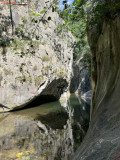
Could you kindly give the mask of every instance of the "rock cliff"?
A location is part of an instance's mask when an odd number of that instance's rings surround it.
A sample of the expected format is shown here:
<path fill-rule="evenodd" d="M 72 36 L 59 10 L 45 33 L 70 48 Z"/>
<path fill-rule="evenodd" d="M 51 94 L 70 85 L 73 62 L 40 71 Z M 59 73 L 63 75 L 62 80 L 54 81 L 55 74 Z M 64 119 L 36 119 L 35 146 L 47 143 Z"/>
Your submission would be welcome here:
<path fill-rule="evenodd" d="M 58 11 L 59 9 L 57 5 L 59 3 L 55 1 L 35 0 L 27 1 L 27 5 L 22 5 L 10 4 L 12 5 L 4 4 L 0 4 L 0 94 L 1 92 L 0 101 L 0 112 L 7 111 L 23 107 L 30 102 L 37 98 L 41 96 L 46 96 L 53 100 L 58 100 L 61 94 L 66 90 L 69 83 L 72 60 L 72 50 L 71 45 L 74 40 L 70 32 L 67 33 L 63 31 L 59 33 L 59 26 L 65 22 L 59 17 Z"/>
<path fill-rule="evenodd" d="M 82 61 L 84 56 L 82 53 L 77 59 L 73 65 L 73 74 L 71 79 L 70 90 L 71 93 L 75 93 L 75 92 L 80 94 L 82 95 L 86 92 L 90 90 L 91 90 L 91 83 L 90 74 L 89 72 L 90 68 L 88 63 L 84 64 Z"/>
<path fill-rule="evenodd" d="M 70 92 L 73 93 L 79 94 L 81 97 L 83 99 L 88 103 L 90 104 L 91 102 L 91 96 L 92 98 L 91 92 L 92 94 L 91 87 L 91 82 L 90 69 L 90 65 L 89 61 L 87 61 L 85 60 L 86 56 L 85 54 L 81 54 L 74 63 L 73 65 L 73 69 L 70 85 Z M 89 58 L 90 60 L 90 57 Z"/>
<path fill-rule="evenodd" d="M 95 27 L 91 30 L 88 31 L 89 42 L 91 49 L 93 62 L 92 69 L 92 80 L 93 94 L 92 101 L 91 120 L 88 132 L 80 147 L 72 160 L 116 160 L 120 159 L 120 132 L 119 134 L 120 126 L 120 102 L 119 98 L 120 84 L 120 12 L 118 12 L 113 15 L 108 14 L 107 18 L 102 22 L 101 26 L 99 26 L 99 30 Z"/>

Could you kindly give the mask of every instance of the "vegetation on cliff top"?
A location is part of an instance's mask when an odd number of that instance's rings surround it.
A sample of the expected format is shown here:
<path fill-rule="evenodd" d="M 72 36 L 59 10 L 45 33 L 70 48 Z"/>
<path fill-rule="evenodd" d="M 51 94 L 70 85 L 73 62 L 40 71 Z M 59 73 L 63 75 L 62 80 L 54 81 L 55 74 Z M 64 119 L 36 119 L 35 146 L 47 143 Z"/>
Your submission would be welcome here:
<path fill-rule="evenodd" d="M 71 31 L 76 40 L 73 47 L 74 47 L 73 53 L 73 57 L 74 63 L 78 57 L 82 54 L 83 55 L 83 59 L 82 62 L 88 63 L 90 66 L 90 51 L 87 39 L 86 27 L 87 23 L 87 12 L 85 12 L 84 5 L 85 5 L 85 1 L 80 1 L 74 0 L 74 2 L 70 5 L 68 5 L 67 0 L 65 1 L 63 1 L 64 7 L 63 11 L 61 12 L 60 16 L 64 19 L 65 23 L 64 27 Z"/>
<path fill-rule="evenodd" d="M 74 46 L 73 56 L 74 60 L 75 61 L 78 56 L 82 53 L 84 55 L 83 60 L 83 62 L 88 62 L 90 65 L 90 51 L 89 46 L 87 40 L 87 29 L 90 29 L 96 26 L 98 26 L 98 36 L 101 29 L 101 27 L 104 19 L 106 19 L 109 21 L 110 19 L 115 17 L 116 13 L 118 13 L 120 10 L 120 1 L 118 0 L 113 1 L 109 0 L 91 1 L 93 0 L 74 0 L 72 4 L 70 5 L 68 5 L 68 1 L 70 0 L 63 0 L 64 8 L 62 12 L 61 11 L 61 16 L 65 21 L 65 27 L 72 32 L 76 39 Z"/>

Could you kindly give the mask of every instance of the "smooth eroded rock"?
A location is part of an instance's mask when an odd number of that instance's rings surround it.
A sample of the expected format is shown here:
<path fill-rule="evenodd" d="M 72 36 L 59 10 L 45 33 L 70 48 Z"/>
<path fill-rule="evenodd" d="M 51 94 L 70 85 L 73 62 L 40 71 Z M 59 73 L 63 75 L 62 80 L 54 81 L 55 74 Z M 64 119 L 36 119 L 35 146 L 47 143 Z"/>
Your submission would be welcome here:
<path fill-rule="evenodd" d="M 119 96 L 120 88 L 120 13 L 116 13 L 113 18 L 105 20 L 99 33 L 99 36 L 95 27 L 90 31 L 88 32 L 89 42 L 91 49 L 92 53 L 92 57 L 94 64 L 92 67 L 92 74 L 93 94 L 92 101 L 91 120 L 88 132 L 82 144 L 72 159 L 73 160 L 119 160 L 120 156 L 120 99 L 120 94 Z"/>

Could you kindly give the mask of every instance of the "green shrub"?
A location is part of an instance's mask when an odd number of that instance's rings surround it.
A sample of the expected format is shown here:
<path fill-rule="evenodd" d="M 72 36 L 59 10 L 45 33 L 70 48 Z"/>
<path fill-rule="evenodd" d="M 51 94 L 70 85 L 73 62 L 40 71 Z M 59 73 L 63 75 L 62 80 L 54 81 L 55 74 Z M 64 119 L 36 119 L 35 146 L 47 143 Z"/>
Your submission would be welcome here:
<path fill-rule="evenodd" d="M 26 23 L 27 23 L 27 21 L 26 17 L 22 17 L 23 22 Z"/>
<path fill-rule="evenodd" d="M 19 81 L 21 83 L 26 82 L 26 77 L 24 76 L 18 76 L 20 77 L 16 77 L 15 80 L 15 81 Z"/>
<path fill-rule="evenodd" d="M 40 60 L 45 61 L 50 61 L 50 57 L 46 56 L 44 56 L 40 58 L 42 59 Z"/>
<path fill-rule="evenodd" d="M 11 47 L 15 47 L 13 48 L 18 49 L 24 50 L 25 45 L 25 41 L 21 41 L 15 38 L 11 44 Z"/>
<path fill-rule="evenodd" d="M 3 70 L 5 75 L 7 76 L 8 75 L 13 75 L 13 72 L 11 70 L 4 68 Z"/>
<path fill-rule="evenodd" d="M 62 78 L 66 77 L 65 76 L 65 73 L 62 71 L 61 71 L 57 73 L 57 77 Z"/>
<path fill-rule="evenodd" d="M 35 86 L 38 87 L 43 80 L 43 76 L 41 75 L 37 76 L 36 75 L 34 79 L 35 81 Z"/>

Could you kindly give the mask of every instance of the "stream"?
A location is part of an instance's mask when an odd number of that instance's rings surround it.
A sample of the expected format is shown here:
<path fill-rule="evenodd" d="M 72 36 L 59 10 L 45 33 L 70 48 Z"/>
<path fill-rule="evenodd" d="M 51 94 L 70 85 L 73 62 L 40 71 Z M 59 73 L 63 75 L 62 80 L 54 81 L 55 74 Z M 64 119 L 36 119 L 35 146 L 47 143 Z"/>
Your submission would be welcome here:
<path fill-rule="evenodd" d="M 90 106 L 82 100 L 81 101 L 80 97 L 73 94 L 70 97 L 67 102 L 67 105 L 63 107 L 63 105 L 58 101 L 45 104 L 31 108 L 21 110 L 12 112 L 4 113 L 0 113 L 0 160 L 70 160 L 71 157 L 77 149 L 83 139 L 88 128 L 89 122 L 89 118 Z"/>

